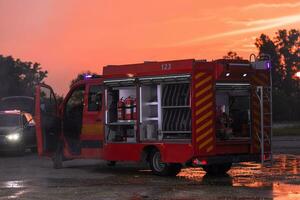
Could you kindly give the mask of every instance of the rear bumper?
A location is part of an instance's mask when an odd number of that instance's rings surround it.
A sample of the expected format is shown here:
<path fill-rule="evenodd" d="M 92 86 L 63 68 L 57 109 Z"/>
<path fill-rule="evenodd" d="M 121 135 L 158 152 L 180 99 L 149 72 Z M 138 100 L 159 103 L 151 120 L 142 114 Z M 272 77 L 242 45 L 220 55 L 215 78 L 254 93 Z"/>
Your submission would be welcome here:
<path fill-rule="evenodd" d="M 202 157 L 196 158 L 200 161 L 206 161 L 204 162 L 208 164 L 207 165 L 213 164 L 230 163 L 251 162 L 249 161 L 256 162 L 260 161 L 261 158 L 259 154 L 239 154 L 237 155 L 226 155 L 207 157 Z"/>

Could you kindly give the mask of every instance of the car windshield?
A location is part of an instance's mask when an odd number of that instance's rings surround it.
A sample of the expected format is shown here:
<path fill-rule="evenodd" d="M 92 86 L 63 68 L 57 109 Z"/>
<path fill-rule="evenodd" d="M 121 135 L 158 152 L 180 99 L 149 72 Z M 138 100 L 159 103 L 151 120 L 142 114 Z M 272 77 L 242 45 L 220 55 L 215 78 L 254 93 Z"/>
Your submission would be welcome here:
<path fill-rule="evenodd" d="M 18 126 L 20 123 L 20 116 L 15 114 L 0 114 L 0 126 Z"/>

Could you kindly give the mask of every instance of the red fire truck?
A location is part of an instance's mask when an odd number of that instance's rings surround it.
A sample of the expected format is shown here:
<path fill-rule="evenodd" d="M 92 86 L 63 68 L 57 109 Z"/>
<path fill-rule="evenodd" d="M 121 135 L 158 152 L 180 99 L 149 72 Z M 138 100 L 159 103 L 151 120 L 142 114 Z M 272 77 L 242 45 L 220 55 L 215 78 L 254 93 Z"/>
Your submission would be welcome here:
<path fill-rule="evenodd" d="M 119 161 L 146 161 L 155 175 L 176 175 L 184 165 L 202 166 L 207 173 L 213 174 L 226 173 L 231 167 L 232 163 L 247 161 L 265 161 L 271 157 L 271 93 L 270 62 L 261 56 L 257 58 L 252 62 L 245 60 L 218 60 L 209 62 L 202 60 L 193 59 L 123 65 L 111 65 L 103 67 L 103 75 L 98 77 L 87 77 L 83 80 L 73 85 L 58 109 L 53 91 L 48 85 L 37 85 L 36 90 L 36 99 L 35 116 L 38 150 L 39 155 L 52 156 L 55 168 L 60 168 L 64 160 L 80 158 L 96 158 L 106 160 L 112 165 Z"/>

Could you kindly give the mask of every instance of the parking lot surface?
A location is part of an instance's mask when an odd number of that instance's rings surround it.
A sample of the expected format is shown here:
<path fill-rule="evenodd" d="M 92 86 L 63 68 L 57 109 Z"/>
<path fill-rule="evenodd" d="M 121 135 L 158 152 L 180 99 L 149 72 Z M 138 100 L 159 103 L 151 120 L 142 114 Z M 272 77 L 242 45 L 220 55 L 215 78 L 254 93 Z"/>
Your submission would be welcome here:
<path fill-rule="evenodd" d="M 98 160 L 76 160 L 64 162 L 64 169 L 53 169 L 51 160 L 40 157 L 28 151 L 24 157 L 17 157 L 1 155 L 0 160 L 0 199 L 78 199 L 82 200 L 87 199 L 130 199 L 134 200 L 147 199 L 232 199 L 291 199 L 293 200 L 300 199 L 300 155 L 297 149 L 298 141 L 296 137 L 294 149 L 290 148 L 288 153 L 275 147 L 274 164 L 262 167 L 257 163 L 243 163 L 234 165 L 226 176 L 218 177 L 207 176 L 201 168 L 186 168 L 176 177 L 162 177 L 154 176 L 146 165 L 131 163 L 118 163 L 113 167 L 106 166 L 106 162 Z M 281 144 L 280 139 L 273 143 Z"/>

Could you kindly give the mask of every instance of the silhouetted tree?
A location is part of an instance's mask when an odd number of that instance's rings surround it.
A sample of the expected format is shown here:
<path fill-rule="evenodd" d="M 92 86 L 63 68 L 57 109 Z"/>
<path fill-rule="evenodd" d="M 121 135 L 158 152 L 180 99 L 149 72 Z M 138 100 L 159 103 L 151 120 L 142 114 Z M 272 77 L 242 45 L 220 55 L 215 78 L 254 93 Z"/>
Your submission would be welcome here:
<path fill-rule="evenodd" d="M 55 94 L 56 101 L 58 106 L 59 105 L 63 102 L 64 98 L 63 96 L 56 93 Z"/>
<path fill-rule="evenodd" d="M 223 59 L 232 60 L 242 60 L 243 59 L 240 55 L 239 57 L 237 53 L 233 51 L 230 51 L 226 54 L 228 55 L 223 56 Z"/>
<path fill-rule="evenodd" d="M 269 54 L 271 57 L 272 64 L 273 96 L 273 109 L 274 113 L 273 116 L 275 120 L 300 120 L 300 95 L 299 80 L 293 78 L 295 73 L 300 70 L 300 34 L 299 30 L 292 29 L 288 31 L 286 30 L 279 30 L 276 34 L 273 40 L 268 36 L 262 33 L 259 38 L 257 38 L 255 43 L 260 53 Z"/>
<path fill-rule="evenodd" d="M 16 95 L 26 95 L 33 96 L 34 90 L 34 85 L 38 84 L 43 82 L 43 81 L 47 76 L 48 71 L 43 71 L 39 63 L 25 62 L 18 59 L 15 60 L 14 58 L 10 56 L 6 57 L 0 54 L 0 97 Z"/>

